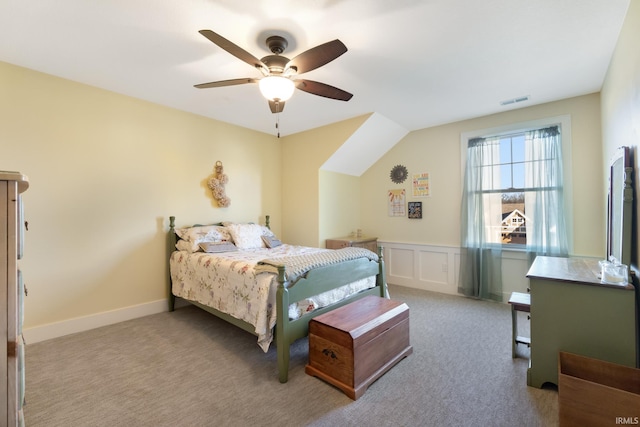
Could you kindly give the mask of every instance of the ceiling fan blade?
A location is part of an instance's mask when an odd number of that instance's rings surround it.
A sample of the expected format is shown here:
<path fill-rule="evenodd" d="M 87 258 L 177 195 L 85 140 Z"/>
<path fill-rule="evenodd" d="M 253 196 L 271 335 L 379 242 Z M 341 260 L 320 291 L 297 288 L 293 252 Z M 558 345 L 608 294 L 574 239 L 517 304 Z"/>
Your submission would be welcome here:
<path fill-rule="evenodd" d="M 200 30 L 199 33 L 221 48 L 243 61 L 256 68 L 266 70 L 268 73 L 268 69 L 262 61 L 240 47 L 216 33 L 210 30 Z"/>
<path fill-rule="evenodd" d="M 205 83 L 195 85 L 193 86 L 200 89 L 207 88 L 211 88 L 229 86 L 238 85 L 240 84 L 255 83 L 259 81 L 257 79 L 249 78 L 238 78 L 240 79 L 235 79 L 220 81 Z"/>
<path fill-rule="evenodd" d="M 301 90 L 312 94 L 332 99 L 347 101 L 351 99 L 353 95 L 345 91 L 327 84 L 319 82 L 303 79 L 293 81 L 296 87 Z"/>
<path fill-rule="evenodd" d="M 295 67 L 298 74 L 304 73 L 310 71 L 326 64 L 332 61 L 341 55 L 347 52 L 347 48 L 340 40 L 336 39 L 310 49 L 302 53 L 295 57 L 287 64 L 286 69 Z"/>
<path fill-rule="evenodd" d="M 269 100 L 269 106 L 273 114 L 282 112 L 284 108 L 285 102 L 281 101 L 276 102 L 274 101 Z"/>

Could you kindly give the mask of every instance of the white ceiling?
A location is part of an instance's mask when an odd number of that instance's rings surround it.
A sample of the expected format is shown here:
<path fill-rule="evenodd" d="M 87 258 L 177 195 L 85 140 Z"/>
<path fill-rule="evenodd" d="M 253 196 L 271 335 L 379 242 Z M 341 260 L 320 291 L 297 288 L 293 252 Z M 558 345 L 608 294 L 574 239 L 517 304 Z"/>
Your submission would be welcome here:
<path fill-rule="evenodd" d="M 283 136 L 365 114 L 378 113 L 408 131 L 599 91 L 630 0 L 221 0 L 99 0 L 1 0 L 0 5 L 0 60 L 46 73 L 275 135 L 275 118 L 255 84 L 209 89 L 194 89 L 193 84 L 244 77 L 260 77 L 258 71 L 221 49 L 197 32 L 202 29 L 213 30 L 259 58 L 269 54 L 264 42 L 266 35 L 279 34 L 289 38 L 289 47 L 284 55 L 291 58 L 312 47 L 339 38 L 350 50 L 334 61 L 301 77 L 330 84 L 355 94 L 349 102 L 331 100 L 297 91 L 279 116 L 280 132 Z M 502 107 L 500 101 L 530 95 L 529 101 Z"/>

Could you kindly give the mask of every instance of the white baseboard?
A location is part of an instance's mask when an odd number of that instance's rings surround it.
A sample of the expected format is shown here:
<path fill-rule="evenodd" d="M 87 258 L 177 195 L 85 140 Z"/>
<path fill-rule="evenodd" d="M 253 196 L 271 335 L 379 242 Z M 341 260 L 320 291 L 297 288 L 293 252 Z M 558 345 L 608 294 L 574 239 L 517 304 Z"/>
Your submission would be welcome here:
<path fill-rule="evenodd" d="M 124 308 L 71 319 L 30 328 L 26 328 L 22 331 L 26 345 L 75 333 L 89 330 L 149 315 L 168 311 L 168 299 L 164 299 L 142 304 Z"/>

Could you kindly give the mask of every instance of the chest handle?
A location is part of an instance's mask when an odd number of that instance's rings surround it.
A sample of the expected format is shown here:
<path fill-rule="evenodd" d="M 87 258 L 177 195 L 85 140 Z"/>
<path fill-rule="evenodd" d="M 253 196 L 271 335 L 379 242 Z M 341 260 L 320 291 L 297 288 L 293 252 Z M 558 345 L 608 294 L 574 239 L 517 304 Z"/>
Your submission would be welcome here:
<path fill-rule="evenodd" d="M 329 356 L 333 359 L 336 359 L 337 357 L 335 353 L 331 350 L 326 348 L 322 350 L 322 353 L 327 356 Z"/>

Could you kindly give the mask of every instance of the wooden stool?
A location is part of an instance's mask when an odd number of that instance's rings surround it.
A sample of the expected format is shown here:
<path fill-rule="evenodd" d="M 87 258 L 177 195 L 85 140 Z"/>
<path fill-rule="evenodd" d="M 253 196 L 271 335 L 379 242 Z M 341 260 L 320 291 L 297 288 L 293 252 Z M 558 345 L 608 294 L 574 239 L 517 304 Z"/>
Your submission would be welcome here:
<path fill-rule="evenodd" d="M 531 342 L 530 338 L 517 335 L 517 312 L 520 311 L 530 313 L 530 294 L 526 293 L 513 292 L 508 302 L 511 306 L 512 322 L 512 358 L 516 358 L 516 348 L 517 344 L 525 344 L 529 347 Z"/>

